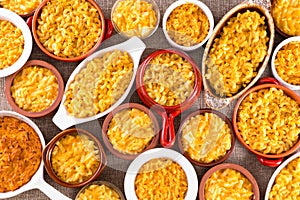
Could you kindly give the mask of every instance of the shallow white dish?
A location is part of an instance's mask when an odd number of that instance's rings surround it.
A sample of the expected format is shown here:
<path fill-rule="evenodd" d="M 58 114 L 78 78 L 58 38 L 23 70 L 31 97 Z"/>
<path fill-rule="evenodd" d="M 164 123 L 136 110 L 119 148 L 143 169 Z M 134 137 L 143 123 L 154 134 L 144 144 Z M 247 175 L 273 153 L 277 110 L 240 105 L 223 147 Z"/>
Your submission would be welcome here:
<path fill-rule="evenodd" d="M 67 197 L 58 191 L 50 185 L 46 183 L 43 177 L 43 171 L 44 171 L 43 167 L 44 165 L 41 157 L 41 162 L 39 167 L 38 169 L 32 177 L 30 181 L 16 190 L 14 191 L 7 192 L 3 193 L 0 193 L 0 199 L 5 199 L 16 196 L 26 191 L 34 189 L 38 189 L 40 190 L 50 198 L 50 199 L 71 200 L 71 199 Z M 10 111 L 0 111 L 0 117 L 9 116 L 9 117 L 13 117 L 25 122 L 33 128 L 34 130 L 38 135 L 43 149 L 45 146 L 45 141 L 43 136 L 40 130 L 36 124 L 28 118 L 18 113 Z"/>
<path fill-rule="evenodd" d="M 300 90 L 300 85 L 294 85 L 290 84 L 285 81 L 279 76 L 275 67 L 274 61 L 275 61 L 278 51 L 284 46 L 291 42 L 297 41 L 300 42 L 300 36 L 294 36 L 296 37 L 291 37 L 284 40 L 276 47 L 273 53 L 271 60 L 271 68 L 273 76 L 283 85 L 287 87 L 292 90 Z"/>
<path fill-rule="evenodd" d="M 271 177 L 267 186 L 267 188 L 265 194 L 265 198 L 263 199 L 268 200 L 268 197 L 275 180 L 275 179 L 279 173 L 280 173 L 283 168 L 287 166 L 290 162 L 300 156 L 300 152 L 299 152 L 295 154 L 290 157 L 286 160 L 276 169 Z"/>
<path fill-rule="evenodd" d="M 146 47 L 142 40 L 137 37 L 132 37 L 132 38 L 124 42 L 117 45 L 112 46 L 96 52 L 89 56 L 85 59 L 78 65 L 70 76 L 67 83 L 65 87 L 65 92 L 58 110 L 52 119 L 54 123 L 62 130 L 74 125 L 79 124 L 97 119 L 109 113 L 118 106 L 125 100 L 128 95 L 133 84 L 135 79 L 137 69 L 139 65 L 140 58 L 143 52 Z M 65 93 L 68 89 L 70 84 L 74 79 L 75 76 L 79 73 L 82 68 L 84 68 L 89 61 L 106 53 L 111 51 L 116 50 L 127 51 L 131 57 L 134 63 L 133 74 L 132 78 L 126 90 L 119 100 L 116 101 L 113 105 L 103 112 L 96 114 L 96 115 L 84 118 L 80 118 L 72 116 L 68 113 L 64 105 L 66 97 Z"/>
<path fill-rule="evenodd" d="M 191 51 L 195 50 L 199 48 L 211 37 L 214 27 L 214 18 L 211 11 L 205 4 L 200 1 L 196 0 L 177 0 L 168 7 L 164 14 L 162 24 L 164 34 L 166 38 L 170 45 L 176 48 L 180 49 L 184 51 Z M 166 27 L 167 19 L 174 9 L 184 4 L 188 4 L 186 3 L 191 3 L 197 5 L 205 14 L 208 18 L 210 26 L 209 31 L 207 35 L 203 41 L 193 46 L 183 46 L 178 44 L 170 38 L 170 37 L 166 29 Z"/>
<path fill-rule="evenodd" d="M 32 49 L 32 44 L 33 44 L 32 40 L 32 36 L 29 28 L 25 22 L 20 16 L 13 12 L 7 9 L 1 8 L 0 9 L 0 20 L 4 20 L 9 21 L 15 25 L 17 27 L 21 29 L 24 39 L 24 48 L 22 53 L 18 60 L 12 65 L 11 66 L 4 69 L 0 70 L 0 77 L 5 77 L 10 75 L 14 73 L 20 69 L 27 61 L 31 53 Z"/>
<path fill-rule="evenodd" d="M 160 148 L 155 148 L 150 150 L 146 151 L 138 156 L 130 165 L 126 173 L 124 181 L 124 189 L 126 198 L 132 200 L 138 200 L 135 191 L 135 180 L 139 170 L 142 166 L 144 164 L 150 160 L 157 158 L 168 158 L 179 164 L 185 172 L 187 179 L 188 184 L 188 188 L 187 193 L 184 200 L 195 200 L 197 196 L 198 192 L 198 180 L 196 172 L 194 168 L 190 162 L 181 154 L 176 151 L 170 149 Z"/>

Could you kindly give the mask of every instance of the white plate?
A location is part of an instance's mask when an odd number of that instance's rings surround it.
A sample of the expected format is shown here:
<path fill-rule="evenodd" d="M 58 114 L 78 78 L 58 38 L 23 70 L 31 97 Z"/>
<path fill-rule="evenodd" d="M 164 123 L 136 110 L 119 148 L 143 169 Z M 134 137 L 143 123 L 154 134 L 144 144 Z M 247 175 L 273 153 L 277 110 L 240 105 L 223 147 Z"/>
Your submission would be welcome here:
<path fill-rule="evenodd" d="M 31 53 L 32 49 L 32 36 L 29 28 L 25 22 L 20 16 L 13 12 L 7 9 L 1 8 L 0 9 L 0 20 L 4 20 L 9 21 L 15 25 L 17 27 L 21 29 L 24 39 L 24 48 L 22 53 L 18 60 L 12 65 L 11 66 L 4 69 L 0 70 L 0 77 L 5 77 L 10 75 L 14 73 L 20 69 L 27 61 Z"/>
<path fill-rule="evenodd" d="M 268 200 L 268 197 L 275 180 L 275 179 L 279 173 L 280 173 L 282 169 L 288 165 L 291 161 L 299 157 L 300 156 L 300 152 L 297 153 L 290 157 L 286 160 L 276 169 L 271 177 L 267 186 L 267 188 L 265 194 L 265 200 Z"/>
<path fill-rule="evenodd" d="M 58 110 L 52 120 L 58 127 L 62 130 L 74 125 L 79 124 L 97 119 L 109 113 L 118 106 L 125 100 L 129 93 L 134 82 L 136 74 L 137 69 L 139 65 L 140 58 L 143 52 L 146 47 L 144 43 L 137 37 L 132 37 L 132 38 L 124 42 L 117 45 L 112 46 L 96 52 L 91 55 L 85 59 L 78 65 L 69 78 L 65 88 L 65 92 Z M 65 108 L 64 103 L 66 98 L 65 94 L 69 87 L 70 83 L 74 80 L 75 76 L 79 73 L 81 69 L 85 67 L 88 62 L 97 57 L 99 57 L 107 52 L 111 51 L 116 50 L 127 51 L 133 60 L 134 64 L 133 75 L 128 87 L 124 93 L 119 100 L 114 103 L 113 105 L 103 112 L 97 114 L 93 116 L 84 118 L 78 118 L 70 115 Z"/>
<path fill-rule="evenodd" d="M 139 170 L 142 166 L 144 164 L 150 160 L 157 158 L 168 158 L 179 164 L 185 172 L 187 179 L 188 184 L 188 188 L 186 196 L 185 195 L 185 200 L 195 200 L 197 196 L 198 192 L 198 180 L 196 172 L 194 168 L 190 162 L 181 154 L 176 151 L 170 149 L 160 148 L 157 148 L 146 151 L 138 156 L 130 165 L 125 176 L 124 185 L 124 189 L 126 198 L 132 200 L 138 200 L 135 191 L 135 180 Z"/>

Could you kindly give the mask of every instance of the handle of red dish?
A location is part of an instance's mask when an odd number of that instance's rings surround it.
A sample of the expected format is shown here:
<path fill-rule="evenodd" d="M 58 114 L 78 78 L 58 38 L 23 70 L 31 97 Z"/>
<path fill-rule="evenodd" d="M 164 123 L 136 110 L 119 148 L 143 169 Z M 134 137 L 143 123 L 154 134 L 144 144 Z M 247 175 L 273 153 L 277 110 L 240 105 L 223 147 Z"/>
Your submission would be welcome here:
<path fill-rule="evenodd" d="M 32 29 L 32 24 L 33 16 L 31 16 L 26 19 L 26 23 L 30 30 Z"/>
<path fill-rule="evenodd" d="M 260 78 L 262 79 L 258 80 L 257 85 L 268 84 L 273 84 L 280 85 L 280 82 L 274 78 L 272 77 L 263 77 L 265 78 Z"/>
<path fill-rule="evenodd" d="M 162 113 L 162 127 L 160 141 L 161 145 L 166 148 L 170 148 L 174 145 L 175 139 L 174 122 L 174 117 L 175 116 L 171 115 L 169 117 L 167 113 Z"/>
<path fill-rule="evenodd" d="M 259 162 L 266 166 L 271 167 L 276 167 L 278 166 L 283 162 L 284 158 L 270 159 L 262 157 L 257 155 L 257 160 L 258 158 Z"/>
<path fill-rule="evenodd" d="M 112 21 L 109 19 L 105 19 L 106 30 L 105 34 L 104 39 L 105 40 L 111 37 L 113 33 L 114 27 L 113 29 Z"/>

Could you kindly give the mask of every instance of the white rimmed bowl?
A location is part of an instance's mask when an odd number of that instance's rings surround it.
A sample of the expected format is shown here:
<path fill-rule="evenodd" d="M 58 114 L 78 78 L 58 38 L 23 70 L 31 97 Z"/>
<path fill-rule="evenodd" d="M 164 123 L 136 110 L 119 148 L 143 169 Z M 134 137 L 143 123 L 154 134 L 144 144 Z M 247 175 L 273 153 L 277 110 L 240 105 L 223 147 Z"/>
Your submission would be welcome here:
<path fill-rule="evenodd" d="M 21 55 L 15 63 L 8 67 L 4 69 L 0 70 L 0 77 L 5 77 L 10 75 L 14 73 L 20 69 L 27 61 L 31 53 L 32 49 L 32 44 L 33 44 L 32 40 L 32 36 L 29 28 L 25 22 L 20 16 L 13 12 L 7 9 L 1 8 L 0 9 L 0 20 L 4 20 L 9 21 L 15 25 L 16 27 L 20 28 L 24 38 L 24 44 L 23 51 Z"/>
<path fill-rule="evenodd" d="M 112 46 L 96 52 L 91 55 L 82 61 L 75 69 L 70 76 L 66 85 L 65 90 L 61 103 L 57 112 L 52 119 L 54 123 L 62 130 L 74 125 L 79 124 L 97 119 L 107 114 L 113 110 L 123 102 L 127 97 L 134 82 L 141 55 L 146 47 L 142 40 L 137 37 L 132 37 L 132 38 L 124 42 L 117 45 Z M 106 110 L 93 116 L 82 118 L 75 117 L 70 115 L 66 109 L 64 105 L 66 98 L 66 92 L 77 74 L 85 67 L 87 63 L 93 59 L 113 50 L 127 51 L 131 57 L 133 61 L 134 65 L 133 70 L 133 74 L 130 82 L 127 88 L 122 96 L 112 105 Z"/>
<path fill-rule="evenodd" d="M 176 151 L 170 149 L 160 148 L 156 148 L 147 151 L 139 155 L 130 165 L 126 173 L 124 181 L 124 189 L 126 198 L 132 200 L 138 200 L 135 191 L 135 180 L 140 168 L 147 162 L 150 160 L 158 158 L 167 158 L 172 160 L 181 166 L 185 173 L 187 178 L 188 185 L 188 189 L 184 200 L 192 200 L 196 199 L 198 192 L 198 180 L 196 172 L 194 168 L 190 162 L 181 154 Z"/>
<path fill-rule="evenodd" d="M 200 1 L 196 0 L 177 0 L 168 7 L 164 14 L 162 22 L 163 31 L 165 36 L 167 40 L 171 46 L 182 50 L 185 51 L 191 51 L 195 50 L 199 48 L 211 37 L 214 27 L 214 19 L 213 15 L 211 11 L 205 4 Z M 166 28 L 167 19 L 174 9 L 184 4 L 188 4 L 186 3 L 191 3 L 196 5 L 204 12 L 207 17 L 209 21 L 209 25 L 210 25 L 208 34 L 207 35 L 204 40 L 197 44 L 192 46 L 185 46 L 177 44 L 175 41 L 171 39 Z"/>
<path fill-rule="evenodd" d="M 41 157 L 41 162 L 39 168 L 31 178 L 30 181 L 25 184 L 19 188 L 17 190 L 3 193 L 0 193 L 0 199 L 5 199 L 16 196 L 26 191 L 34 189 L 38 189 L 40 190 L 50 198 L 53 199 L 68 200 L 72 200 L 58 191 L 50 185 L 46 183 L 43 177 L 44 165 L 44 164 Z M 25 122 L 26 123 L 34 129 L 39 138 L 43 149 L 45 146 L 45 141 L 43 135 L 37 125 L 32 121 L 28 118 L 18 113 L 10 111 L 0 111 L 0 116 L 2 117 L 6 116 L 13 117 Z"/>
<path fill-rule="evenodd" d="M 276 47 L 273 53 L 271 60 L 271 68 L 273 76 L 283 85 L 287 87 L 292 90 L 300 90 L 300 85 L 293 85 L 288 83 L 281 78 L 277 72 L 276 68 L 274 63 L 278 52 L 280 49 L 286 45 L 291 42 L 296 42 L 294 41 L 300 42 L 300 36 L 294 36 L 296 37 L 291 37 L 284 40 Z"/>
<path fill-rule="evenodd" d="M 284 168 L 291 162 L 295 159 L 299 157 L 300 156 L 300 152 L 298 152 L 296 153 L 283 162 L 274 172 L 269 181 L 267 187 L 265 194 L 265 198 L 263 199 L 268 200 L 268 197 L 272 187 L 278 174 L 280 173 L 283 168 Z"/>

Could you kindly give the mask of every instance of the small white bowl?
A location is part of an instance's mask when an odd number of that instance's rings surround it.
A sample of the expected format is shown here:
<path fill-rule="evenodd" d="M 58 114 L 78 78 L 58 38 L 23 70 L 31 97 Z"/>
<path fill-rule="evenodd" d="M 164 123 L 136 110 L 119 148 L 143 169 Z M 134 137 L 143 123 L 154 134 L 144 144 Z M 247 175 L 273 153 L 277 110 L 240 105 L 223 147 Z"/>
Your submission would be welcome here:
<path fill-rule="evenodd" d="M 300 90 L 300 85 L 293 85 L 288 83 L 281 78 L 277 72 L 276 68 L 274 63 L 278 52 L 281 48 L 291 42 L 295 42 L 296 41 L 300 42 L 300 36 L 294 36 L 296 37 L 291 37 L 284 40 L 276 47 L 273 53 L 271 60 L 271 68 L 273 76 L 283 85 L 287 87 L 292 90 Z"/>
<path fill-rule="evenodd" d="M 15 25 L 17 27 L 21 29 L 24 39 L 24 48 L 22 53 L 18 60 L 12 65 L 8 67 L 1 70 L 0 71 L 0 77 L 5 77 L 10 75 L 14 73 L 20 69 L 27 61 L 31 53 L 32 49 L 32 44 L 33 44 L 32 40 L 32 36 L 29 28 L 23 19 L 17 14 L 7 9 L 1 8 L 0 9 L 0 20 L 4 20 L 9 21 Z"/>
<path fill-rule="evenodd" d="M 167 40 L 171 46 L 182 50 L 185 51 L 191 51 L 196 50 L 196 49 L 201 47 L 211 36 L 214 28 L 214 19 L 213 15 L 211 11 L 205 4 L 200 1 L 196 0 L 177 0 L 168 7 L 164 14 L 162 24 L 164 34 Z M 203 41 L 193 46 L 185 46 L 177 44 L 176 42 L 172 40 L 167 31 L 166 27 L 167 19 L 174 9 L 184 4 L 188 4 L 186 3 L 191 3 L 197 5 L 205 14 L 208 18 L 210 27 L 207 35 Z"/>
<path fill-rule="evenodd" d="M 160 148 L 155 148 L 144 152 L 137 157 L 130 165 L 126 173 L 124 181 L 124 189 L 126 198 L 132 200 L 138 200 L 135 191 L 135 180 L 140 168 L 148 161 L 157 158 L 167 158 L 172 160 L 180 165 L 186 174 L 188 185 L 187 194 L 186 192 L 185 200 L 191 200 L 196 199 L 198 192 L 198 177 L 194 168 L 190 162 L 181 154 L 176 151 L 170 149 Z"/>

